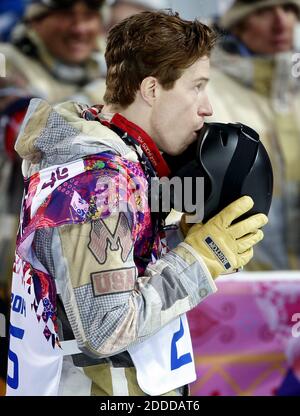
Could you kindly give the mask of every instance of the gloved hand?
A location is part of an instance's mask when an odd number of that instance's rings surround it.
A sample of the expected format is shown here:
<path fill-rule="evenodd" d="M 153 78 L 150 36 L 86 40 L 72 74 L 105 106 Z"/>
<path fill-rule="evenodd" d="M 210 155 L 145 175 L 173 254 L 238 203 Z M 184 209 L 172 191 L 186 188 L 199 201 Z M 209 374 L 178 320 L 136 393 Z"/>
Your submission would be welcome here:
<path fill-rule="evenodd" d="M 222 273 L 228 273 L 232 272 L 248 263 L 253 256 L 253 246 L 263 239 L 263 233 L 259 228 L 267 224 L 268 218 L 263 214 L 257 214 L 250 217 L 239 222 L 232 224 L 233 221 L 248 211 L 253 207 L 253 200 L 248 196 L 244 196 L 233 202 L 212 218 L 206 224 L 194 224 L 187 230 L 187 234 L 184 241 L 191 246 L 201 256 L 208 268 L 213 278 L 215 278 Z"/>

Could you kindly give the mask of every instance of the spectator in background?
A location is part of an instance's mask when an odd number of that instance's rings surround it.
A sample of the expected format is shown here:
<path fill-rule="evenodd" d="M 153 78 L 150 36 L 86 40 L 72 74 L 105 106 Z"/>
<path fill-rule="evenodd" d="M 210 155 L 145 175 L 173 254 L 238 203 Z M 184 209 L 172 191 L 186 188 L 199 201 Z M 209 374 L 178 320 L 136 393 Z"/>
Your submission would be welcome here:
<path fill-rule="evenodd" d="M 6 56 L 7 76 L 2 82 L 2 86 L 16 87 L 16 95 L 20 94 L 20 90 L 34 96 L 42 97 L 51 102 L 58 102 L 75 93 L 90 82 L 101 77 L 101 68 L 99 64 L 101 32 L 102 28 L 100 9 L 105 0 L 90 0 L 86 1 L 78 0 L 33 0 L 26 8 L 23 24 L 17 27 L 12 37 L 12 44 L 0 44 L 0 52 Z M 98 102 L 102 91 L 96 91 L 94 97 L 90 97 L 92 102 Z M 7 102 L 2 103 L 2 108 Z"/>
<path fill-rule="evenodd" d="M 0 41 L 8 41 L 12 30 L 22 17 L 24 12 L 25 4 L 25 0 L 1 0 L 0 5 Z"/>
<path fill-rule="evenodd" d="M 149 10 L 166 9 L 170 7 L 170 0 L 109 0 L 107 2 L 110 6 L 107 30 L 114 25 L 118 23 L 124 19 L 133 15 L 140 12 Z"/>
<path fill-rule="evenodd" d="M 300 129 L 299 108 L 300 102 L 300 79 L 293 76 L 292 72 L 294 47 L 293 43 L 294 31 L 299 19 L 300 11 L 300 2 L 283 0 L 259 0 L 253 1 L 237 0 L 223 16 L 218 23 L 226 32 L 212 56 L 212 73 L 208 91 L 215 112 L 209 121 L 230 122 L 242 122 L 255 129 L 259 134 L 270 155 L 275 175 L 274 196 L 269 217 L 269 223 L 265 230 L 265 239 L 256 251 L 255 256 L 248 266 L 249 270 L 292 269 L 300 269 L 300 259 Z"/>

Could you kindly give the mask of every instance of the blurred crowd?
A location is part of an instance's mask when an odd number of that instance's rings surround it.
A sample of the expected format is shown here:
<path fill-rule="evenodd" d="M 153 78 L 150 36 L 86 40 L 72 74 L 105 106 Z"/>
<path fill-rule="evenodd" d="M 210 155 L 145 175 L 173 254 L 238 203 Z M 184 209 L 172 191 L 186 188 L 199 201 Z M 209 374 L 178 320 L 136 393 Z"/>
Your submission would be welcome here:
<path fill-rule="evenodd" d="M 67 100 L 76 100 L 90 105 L 102 103 L 105 87 L 106 66 L 104 56 L 106 35 L 111 26 L 132 14 L 147 10 L 172 8 L 184 17 L 193 14 L 211 24 L 219 34 L 219 40 L 211 59 L 212 72 L 207 92 L 215 114 L 206 121 L 239 122 L 247 124 L 258 132 L 269 153 L 275 174 L 274 195 L 264 241 L 257 247 L 254 258 L 248 267 L 252 270 L 298 270 L 300 265 L 300 240 L 299 235 L 300 203 L 300 120 L 298 113 L 300 102 L 300 79 L 293 70 L 300 53 L 300 0 L 291 1 L 277 0 L 255 0 L 180 2 L 165 0 L 0 0 L 0 92 L 0 308 L 0 313 L 7 313 L 10 281 L 23 185 L 20 159 L 13 148 L 30 100 L 34 97 L 42 98 L 53 104 Z M 4 378 L 6 363 L 0 360 L 0 371 Z M 0 339 L 0 348 L 7 349 L 7 345 Z"/>

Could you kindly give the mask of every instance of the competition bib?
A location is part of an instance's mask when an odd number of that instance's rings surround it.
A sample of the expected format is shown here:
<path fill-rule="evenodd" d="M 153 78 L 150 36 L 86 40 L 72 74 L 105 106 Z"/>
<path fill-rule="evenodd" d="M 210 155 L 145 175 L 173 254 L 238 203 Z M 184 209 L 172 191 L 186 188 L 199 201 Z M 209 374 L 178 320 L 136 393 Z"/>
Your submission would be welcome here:
<path fill-rule="evenodd" d="M 31 246 L 36 228 L 41 224 L 48 226 L 55 226 L 55 217 L 50 218 L 44 215 L 47 208 L 47 202 L 55 189 L 69 179 L 82 173 L 85 169 L 84 162 L 80 160 L 63 166 L 53 166 L 40 171 L 32 177 L 23 202 L 23 207 L 20 218 L 20 226 L 12 280 L 11 307 L 9 338 L 8 367 L 6 396 L 49 395 L 57 395 L 61 372 L 64 351 L 60 348 L 57 333 L 56 304 L 56 289 L 54 281 L 37 259 Z M 74 212 L 78 211 L 78 202 L 72 200 Z"/>
<path fill-rule="evenodd" d="M 26 263 L 16 256 L 16 261 L 12 284 L 12 291 L 10 335 L 10 344 L 8 356 L 8 370 L 6 395 L 11 396 L 44 395 L 57 395 L 61 371 L 63 354 L 56 341 L 55 331 L 52 320 L 45 315 L 45 309 L 47 312 L 47 306 L 42 300 L 37 305 L 34 283 L 28 267 L 26 271 Z"/>
<path fill-rule="evenodd" d="M 182 386 L 190 383 L 196 380 L 196 376 L 192 345 L 190 335 L 188 322 L 185 314 L 171 322 L 145 341 L 129 348 L 128 351 L 136 368 L 138 384 L 143 391 L 150 395 L 161 395 Z"/>

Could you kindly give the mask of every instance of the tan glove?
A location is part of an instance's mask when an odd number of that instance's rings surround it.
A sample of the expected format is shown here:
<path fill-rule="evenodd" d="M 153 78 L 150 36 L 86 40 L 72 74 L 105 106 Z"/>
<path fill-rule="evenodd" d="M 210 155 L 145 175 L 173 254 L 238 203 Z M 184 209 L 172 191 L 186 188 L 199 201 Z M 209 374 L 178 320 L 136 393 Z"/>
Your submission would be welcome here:
<path fill-rule="evenodd" d="M 257 214 L 232 225 L 233 221 L 248 211 L 253 207 L 253 200 L 248 196 L 244 196 L 229 205 L 211 219 L 205 224 L 195 224 L 187 230 L 187 234 L 184 241 L 195 249 L 202 258 L 207 266 L 213 278 L 215 278 L 222 273 L 228 273 L 232 272 L 248 263 L 253 256 L 253 246 L 263 239 L 263 233 L 259 228 L 267 224 L 268 218 L 263 214 Z"/>

